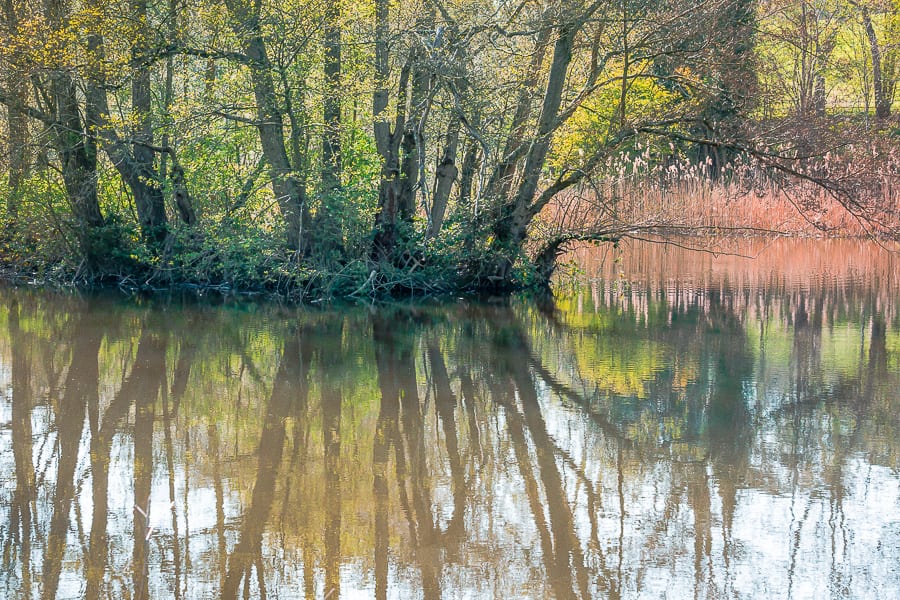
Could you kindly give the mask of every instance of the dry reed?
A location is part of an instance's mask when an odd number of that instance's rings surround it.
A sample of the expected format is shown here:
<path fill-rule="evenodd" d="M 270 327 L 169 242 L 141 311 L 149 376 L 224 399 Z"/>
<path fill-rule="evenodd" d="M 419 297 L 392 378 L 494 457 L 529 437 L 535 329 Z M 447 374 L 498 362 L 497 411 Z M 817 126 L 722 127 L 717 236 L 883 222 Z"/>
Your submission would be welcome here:
<path fill-rule="evenodd" d="M 847 147 L 839 154 L 829 154 L 809 160 L 781 161 L 738 158 L 722 169 L 715 169 L 711 159 L 699 163 L 661 156 L 658 149 L 644 148 L 638 152 L 609 159 L 603 170 L 604 176 L 579 189 L 563 194 L 544 210 L 539 227 L 546 238 L 567 233 L 575 238 L 589 236 L 589 232 L 629 233 L 643 231 L 693 233 L 773 234 L 803 236 L 900 238 L 900 157 L 894 148 Z"/>

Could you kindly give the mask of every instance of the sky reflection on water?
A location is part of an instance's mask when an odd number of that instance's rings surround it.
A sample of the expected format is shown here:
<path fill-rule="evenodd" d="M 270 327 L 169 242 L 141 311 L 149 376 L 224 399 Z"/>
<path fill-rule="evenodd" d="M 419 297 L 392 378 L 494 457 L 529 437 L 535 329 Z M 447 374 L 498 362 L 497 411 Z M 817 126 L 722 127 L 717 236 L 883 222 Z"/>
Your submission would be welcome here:
<path fill-rule="evenodd" d="M 796 598 L 900 596 L 900 325 L 896 261 L 871 244 L 776 241 L 757 261 L 692 254 L 656 244 L 627 248 L 618 261 L 585 255 L 579 284 L 565 287 L 555 303 L 516 300 L 502 303 L 311 311 L 259 305 L 206 306 L 172 300 L 136 303 L 0 289 L 0 531 L 3 556 L 0 587 L 9 598 L 298 598 Z"/>

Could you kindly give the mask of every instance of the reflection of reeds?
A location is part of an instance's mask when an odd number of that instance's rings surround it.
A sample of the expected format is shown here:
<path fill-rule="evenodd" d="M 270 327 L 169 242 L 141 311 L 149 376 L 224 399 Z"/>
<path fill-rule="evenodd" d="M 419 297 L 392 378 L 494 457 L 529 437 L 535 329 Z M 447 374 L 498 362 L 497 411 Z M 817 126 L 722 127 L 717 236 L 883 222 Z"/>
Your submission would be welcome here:
<path fill-rule="evenodd" d="M 699 162 L 662 158 L 649 149 L 609 159 L 604 166 L 605 176 L 590 187 L 564 194 L 544 211 L 542 225 L 551 235 L 565 232 L 648 230 L 684 232 L 778 233 L 786 235 L 897 238 L 900 233 L 900 158 L 894 150 L 848 148 L 839 156 L 828 154 L 811 160 L 780 163 L 783 169 L 775 169 L 772 162 L 738 158 L 724 168 L 716 169 L 711 160 Z"/>
<path fill-rule="evenodd" d="M 732 306 L 755 310 L 763 297 L 782 297 L 787 304 L 814 297 L 846 316 L 871 303 L 891 323 L 898 317 L 897 290 L 896 282 L 900 281 L 900 261 L 897 256 L 898 243 L 879 244 L 870 240 L 847 239 L 803 240 L 783 237 L 778 239 L 738 238 L 717 241 L 713 251 L 700 252 L 659 238 L 653 241 L 629 241 L 617 249 L 580 247 L 574 253 L 575 261 L 585 276 L 594 306 L 634 306 L 637 314 L 647 314 L 651 298 L 666 298 L 670 306 L 696 306 L 704 313 L 711 302 L 710 297 L 729 289 Z M 578 293 L 584 293 L 581 282 L 573 282 Z M 696 247 L 704 240 L 690 240 L 690 246 Z"/>

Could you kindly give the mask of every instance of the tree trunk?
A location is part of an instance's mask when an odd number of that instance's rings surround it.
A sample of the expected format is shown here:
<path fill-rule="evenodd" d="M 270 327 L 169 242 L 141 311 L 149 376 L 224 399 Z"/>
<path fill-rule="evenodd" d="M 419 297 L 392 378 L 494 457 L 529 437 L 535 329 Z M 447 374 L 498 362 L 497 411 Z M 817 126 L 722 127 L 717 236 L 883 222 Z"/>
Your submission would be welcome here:
<path fill-rule="evenodd" d="M 163 152 L 160 157 L 159 175 L 161 183 L 167 179 L 171 180 L 173 199 L 177 214 L 184 223 L 193 227 L 197 221 L 197 216 L 193 205 L 193 201 L 187 189 L 184 172 L 176 159 L 174 147 L 167 129 L 161 137 L 161 147 L 171 149 L 171 157 L 168 152 Z M 166 61 L 165 72 L 165 84 L 163 100 L 163 115 L 169 115 L 174 98 L 174 56 L 169 56 Z M 167 33 L 169 42 L 174 44 L 178 34 L 178 13 L 177 0 L 169 0 L 168 11 L 169 29 Z M 167 161 L 171 158 L 172 165 L 170 170 Z"/>
<path fill-rule="evenodd" d="M 138 29 L 138 38 L 131 51 L 134 72 L 132 83 L 132 113 L 136 120 L 133 153 L 134 163 L 126 178 L 132 190 L 143 234 L 153 247 L 157 247 L 166 237 L 167 221 L 164 198 L 158 173 L 155 166 L 155 151 L 151 148 L 154 140 L 152 114 L 151 77 L 149 66 L 140 63 L 147 60 L 150 32 L 148 23 L 147 0 L 132 0 L 131 6 Z"/>
<path fill-rule="evenodd" d="M 325 6 L 323 39 L 324 59 L 323 129 L 320 140 L 322 152 L 320 194 L 314 225 L 313 238 L 317 254 L 324 259 L 338 259 L 344 255 L 342 218 L 344 213 L 339 192 L 342 184 L 341 113 L 341 75 L 342 71 L 341 0 L 329 0 Z"/>
<path fill-rule="evenodd" d="M 49 73 L 45 94 L 48 100 L 49 118 L 47 124 L 51 139 L 60 161 L 60 168 L 67 197 L 73 214 L 80 250 L 90 270 L 96 266 L 100 258 L 96 247 L 94 231 L 104 223 L 99 204 L 97 192 L 97 151 L 94 124 L 97 110 L 90 100 L 86 102 L 83 121 L 79 103 L 78 88 L 71 72 L 60 69 Z M 44 0 L 45 16 L 52 31 L 61 31 L 68 17 L 66 7 L 61 0 Z"/>
<path fill-rule="evenodd" d="M 241 37 L 244 51 L 250 60 L 249 68 L 254 95 L 257 105 L 257 128 L 263 153 L 269 166 L 269 173 L 272 187 L 287 229 L 286 241 L 291 250 L 304 254 L 308 251 L 308 229 L 309 219 L 305 185 L 293 170 L 286 150 L 284 128 L 284 116 L 277 98 L 272 70 L 261 28 L 258 2 L 250 6 L 243 0 L 228 0 L 227 5 L 235 20 L 233 27 L 235 34 Z"/>
<path fill-rule="evenodd" d="M 340 100 L 341 88 L 341 41 L 340 0 L 329 0 L 325 10 L 324 43 L 325 51 L 323 67 L 325 79 L 324 112 L 324 128 L 322 136 L 322 189 L 327 194 L 332 193 L 340 187 L 342 166 L 341 139 L 341 104 Z"/>
<path fill-rule="evenodd" d="M 138 34 L 131 51 L 131 66 L 133 70 L 132 89 L 132 113 L 135 119 L 135 124 L 131 134 L 132 140 L 127 141 L 118 135 L 108 121 L 111 113 L 107 93 L 106 77 L 102 70 L 105 59 L 104 36 L 95 30 L 87 36 L 87 47 L 92 73 L 88 76 L 85 88 L 86 104 L 85 116 L 92 140 L 98 137 L 103 139 L 103 148 L 118 172 L 132 193 L 142 234 L 155 252 L 167 236 L 167 221 L 164 198 L 154 160 L 151 83 L 150 67 L 145 63 L 150 32 L 147 23 L 147 0 L 133 0 L 130 5 L 133 17 L 138 24 Z M 98 8 L 97 0 L 93 1 L 92 8 Z"/>
<path fill-rule="evenodd" d="M 528 75 L 521 85 L 517 99 L 515 112 L 510 127 L 510 134 L 505 145 L 501 162 L 494 171 L 487 186 L 487 197 L 505 199 L 508 195 L 511 188 L 517 162 L 516 153 L 520 151 L 524 144 L 527 127 L 532 114 L 534 101 L 533 92 L 537 88 L 542 70 L 552 28 L 544 27 L 539 32 L 529 66 Z"/>
<path fill-rule="evenodd" d="M 406 127 L 406 96 L 413 55 L 408 56 L 400 74 L 397 109 L 393 129 L 388 119 L 389 92 L 388 87 L 390 73 L 389 64 L 389 0 L 375 0 L 375 89 L 373 93 L 373 124 L 376 147 L 382 163 L 377 212 L 374 225 L 374 235 L 370 258 L 377 262 L 392 260 L 397 242 L 397 229 L 402 193 L 400 149 L 403 131 Z"/>
<path fill-rule="evenodd" d="M 440 233 L 453 184 L 456 180 L 459 170 L 456 165 L 456 158 L 459 140 L 460 123 L 458 118 L 452 117 L 448 128 L 443 155 L 438 163 L 435 174 L 435 182 L 432 197 L 432 203 L 426 233 L 426 238 L 434 238 Z"/>
<path fill-rule="evenodd" d="M 51 129 L 54 134 L 54 145 L 60 157 L 63 181 L 75 221 L 80 248 L 90 268 L 94 268 L 101 258 L 95 241 L 94 230 L 105 224 L 100 209 L 97 190 L 97 152 L 95 136 L 91 135 L 93 128 L 87 129 L 81 119 L 75 82 L 68 73 L 58 72 L 52 75 L 51 94 L 56 106 L 56 120 Z M 86 110 L 87 121 L 92 111 Z"/>
<path fill-rule="evenodd" d="M 813 101 L 814 112 L 816 117 L 823 118 L 826 116 L 826 92 L 825 79 L 823 75 L 816 75 L 815 79 Z"/>
<path fill-rule="evenodd" d="M 30 164 L 28 145 L 29 138 L 28 121 L 23 109 L 27 102 L 28 80 L 20 74 L 11 69 L 5 76 L 5 87 L 10 100 L 7 109 L 7 139 L 6 148 L 8 159 L 8 194 L 6 206 L 6 213 L 12 223 L 17 217 L 20 200 L 20 189 L 23 182 L 27 177 Z M 12 0 L 5 0 L 3 7 L 6 23 L 10 36 L 17 36 L 19 32 L 19 17 Z"/>
<path fill-rule="evenodd" d="M 8 168 L 8 194 L 6 208 L 7 216 L 13 220 L 17 218 L 22 184 L 27 178 L 30 165 L 30 159 L 28 147 L 29 134 L 27 120 L 24 114 L 11 105 L 8 109 L 7 120 L 8 129 L 7 150 L 9 159 Z M 24 99 L 26 91 L 19 77 L 7 87 L 14 102 L 18 103 L 20 99 Z"/>
<path fill-rule="evenodd" d="M 174 153 L 172 159 L 172 164 L 169 177 L 172 182 L 173 192 L 173 197 L 178 214 L 182 221 L 189 226 L 194 226 L 197 222 L 197 217 L 196 212 L 193 206 L 193 202 L 187 188 L 184 171 L 181 166 L 174 158 Z"/>
<path fill-rule="evenodd" d="M 882 71 L 882 54 L 869 12 L 866 6 L 861 6 L 862 16 L 865 30 L 869 42 L 872 60 L 872 69 L 873 87 L 875 104 L 876 120 L 881 121 L 887 120 L 890 116 L 891 110 L 891 104 L 890 100 L 885 93 L 884 81 Z"/>
<path fill-rule="evenodd" d="M 307 209 L 305 186 L 293 171 L 286 151 L 283 124 L 283 116 L 278 109 L 273 82 L 268 68 L 259 66 L 268 62 L 262 37 L 255 37 L 247 44 L 247 53 L 256 61 L 251 70 L 251 77 L 258 108 L 258 129 L 263 152 L 269 165 L 269 172 L 274 193 L 287 227 L 287 244 L 291 249 L 302 253 L 306 251 L 304 224 L 308 221 L 304 217 Z"/>
<path fill-rule="evenodd" d="M 415 211 L 415 192 L 418 181 L 420 154 L 423 150 L 420 146 L 421 130 L 430 105 L 430 91 L 433 75 L 431 68 L 422 66 L 423 50 L 417 46 L 411 48 L 401 72 L 397 89 L 397 111 L 392 128 L 387 118 L 390 43 L 388 22 L 389 12 L 389 0 L 375 0 L 375 49 L 376 87 L 373 96 L 373 116 L 376 146 L 382 161 L 382 177 L 379 189 L 379 203 L 374 226 L 375 232 L 371 254 L 372 260 L 396 262 L 400 221 L 410 221 Z M 434 29 L 434 14 L 432 7 L 417 20 L 416 29 L 421 40 Z M 416 115 L 422 115 L 421 122 L 417 121 Z"/>
<path fill-rule="evenodd" d="M 398 226 L 401 204 L 405 204 L 401 197 L 405 191 L 400 172 L 399 147 L 383 159 L 379 189 L 378 204 L 379 211 L 376 215 L 374 227 L 375 233 L 371 255 L 372 260 L 379 262 L 392 260 L 398 240 Z M 392 139 L 391 146 L 395 145 Z"/>
<path fill-rule="evenodd" d="M 478 165 L 479 151 L 479 144 L 477 140 L 470 138 L 467 144 L 462 163 L 460 172 L 458 206 L 467 206 L 471 201 L 476 170 Z"/>
<path fill-rule="evenodd" d="M 574 38 L 578 28 L 571 25 L 564 25 L 560 27 L 554 50 L 536 133 L 526 155 L 520 183 L 514 197 L 501 206 L 499 213 L 493 222 L 494 241 L 493 246 L 495 257 L 487 275 L 499 286 L 510 285 L 509 279 L 514 261 L 519 252 L 527 233 L 527 228 L 541 207 L 533 206 L 540 176 L 545 165 L 553 132 L 557 126 L 555 122 L 560 109 L 568 68 L 572 58 Z"/>
<path fill-rule="evenodd" d="M 373 242 L 372 259 L 378 261 L 395 261 L 399 239 L 400 223 L 411 219 L 415 210 L 415 186 L 418 163 L 418 152 L 417 135 L 408 121 L 398 116 L 398 125 L 402 122 L 404 126 L 389 135 L 386 154 L 382 155 L 382 176 L 379 188 L 378 212 L 375 223 L 375 237 Z M 400 97 L 404 97 L 407 82 L 405 77 L 401 77 Z"/>

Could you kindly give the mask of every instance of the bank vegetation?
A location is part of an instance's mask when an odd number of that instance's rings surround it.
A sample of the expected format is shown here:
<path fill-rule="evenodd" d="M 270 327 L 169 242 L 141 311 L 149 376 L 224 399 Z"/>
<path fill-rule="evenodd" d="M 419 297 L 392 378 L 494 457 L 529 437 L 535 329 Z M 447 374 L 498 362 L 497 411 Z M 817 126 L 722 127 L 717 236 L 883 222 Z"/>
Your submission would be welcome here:
<path fill-rule="evenodd" d="M 0 256 L 9 271 L 35 279 L 152 288 L 180 285 L 275 293 L 298 299 L 516 289 L 548 282 L 559 256 L 579 242 L 608 243 L 634 235 L 801 233 L 861 235 L 892 239 L 898 236 L 896 120 L 892 113 L 900 38 L 900 5 L 892 0 L 574 0 L 477 2 L 472 0 L 200 0 L 7 0 L 0 11 L 0 57 L 2 246 Z"/>

